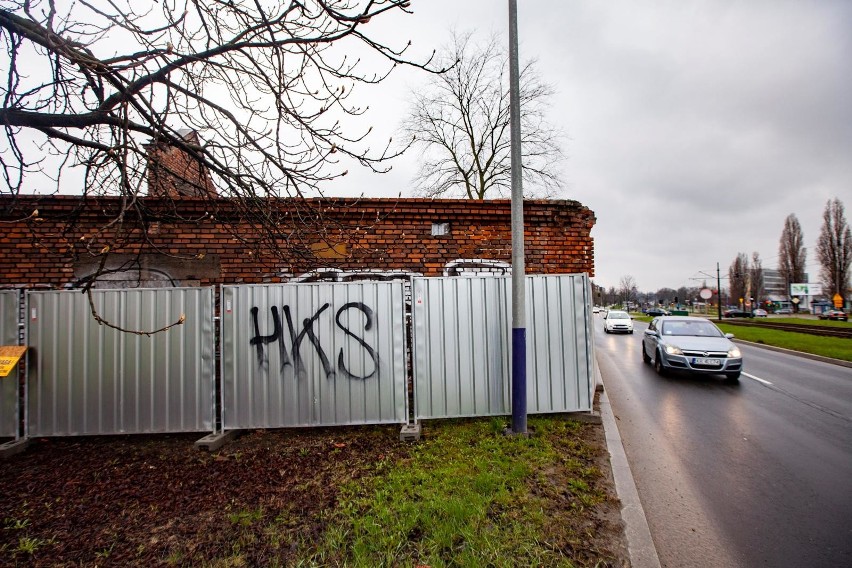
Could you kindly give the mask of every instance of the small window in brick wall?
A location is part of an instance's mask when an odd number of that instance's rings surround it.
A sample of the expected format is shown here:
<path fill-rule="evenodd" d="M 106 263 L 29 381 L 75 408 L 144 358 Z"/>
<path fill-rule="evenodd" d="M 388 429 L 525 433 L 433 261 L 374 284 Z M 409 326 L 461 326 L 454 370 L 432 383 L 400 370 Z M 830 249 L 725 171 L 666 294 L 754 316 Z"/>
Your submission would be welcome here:
<path fill-rule="evenodd" d="M 450 223 L 432 223 L 432 236 L 445 236 L 450 234 Z"/>

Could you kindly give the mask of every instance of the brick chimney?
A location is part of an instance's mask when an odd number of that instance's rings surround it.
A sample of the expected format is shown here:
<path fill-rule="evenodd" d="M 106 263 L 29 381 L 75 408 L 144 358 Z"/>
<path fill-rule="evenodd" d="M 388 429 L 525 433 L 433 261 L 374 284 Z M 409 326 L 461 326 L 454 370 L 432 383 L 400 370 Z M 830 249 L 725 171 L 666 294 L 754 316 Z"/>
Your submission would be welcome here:
<path fill-rule="evenodd" d="M 148 195 L 154 197 L 217 197 L 217 192 L 207 168 L 182 150 L 164 143 L 152 143 L 147 146 L 148 154 Z M 177 132 L 189 145 L 200 146 L 200 140 L 197 132 L 189 129 L 182 129 Z"/>

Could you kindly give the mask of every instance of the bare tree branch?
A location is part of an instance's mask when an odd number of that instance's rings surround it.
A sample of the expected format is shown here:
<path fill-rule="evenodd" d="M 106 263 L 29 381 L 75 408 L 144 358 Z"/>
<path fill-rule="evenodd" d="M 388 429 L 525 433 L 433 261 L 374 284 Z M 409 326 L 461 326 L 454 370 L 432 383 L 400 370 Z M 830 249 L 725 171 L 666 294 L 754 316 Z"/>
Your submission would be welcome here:
<path fill-rule="evenodd" d="M 146 228 L 151 212 L 143 197 L 150 192 L 158 197 L 157 219 L 181 221 L 177 207 L 162 207 L 163 200 L 181 198 L 180 192 L 155 192 L 149 182 L 170 175 L 167 185 L 208 201 L 208 214 L 215 218 L 226 198 L 228 214 L 219 221 L 249 252 L 314 263 L 308 244 L 344 232 L 302 198 L 322 191 L 323 184 L 346 174 L 349 161 L 379 173 L 389 170 L 388 161 L 407 149 L 384 144 L 372 151 L 366 144 L 371 127 L 354 121 L 367 111 L 352 95 L 356 87 L 382 82 L 400 63 L 429 71 L 432 60 L 413 61 L 408 58 L 408 44 L 386 45 L 371 37 L 369 21 L 393 13 L 410 12 L 408 0 L 284 0 L 276 3 L 251 0 L 170 0 L 151 4 L 128 0 L 58 2 L 52 0 L 5 0 L 0 7 L 0 39 L 6 48 L 0 58 L 0 171 L 7 182 L 0 191 L 15 195 L 35 189 L 33 179 L 52 181 L 54 192 L 69 193 L 67 165 L 82 169 L 81 210 L 87 206 L 86 198 L 109 194 L 122 197 L 116 215 L 95 233 L 67 246 L 72 258 L 101 258 L 132 245 L 152 247 Z M 185 163 L 179 171 L 157 162 L 173 149 L 182 153 Z M 292 200 L 287 208 L 269 206 L 283 197 Z M 73 231 L 73 215 L 66 230 Z"/>

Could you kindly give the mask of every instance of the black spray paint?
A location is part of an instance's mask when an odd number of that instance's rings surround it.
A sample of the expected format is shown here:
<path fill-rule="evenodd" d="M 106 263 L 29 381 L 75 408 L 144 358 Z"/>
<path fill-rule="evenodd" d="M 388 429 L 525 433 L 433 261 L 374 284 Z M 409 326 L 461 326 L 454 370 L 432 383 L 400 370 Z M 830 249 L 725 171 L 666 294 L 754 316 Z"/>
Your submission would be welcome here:
<path fill-rule="evenodd" d="M 271 343 L 278 342 L 279 356 L 281 363 L 280 371 L 282 375 L 286 366 L 292 364 L 297 377 L 303 376 L 305 370 L 300 351 L 302 341 L 306 337 L 313 346 L 320 360 L 326 377 L 330 378 L 335 375 L 335 371 L 312 326 L 331 305 L 326 302 L 311 318 L 303 319 L 301 332 L 296 333 L 291 313 L 290 306 L 284 306 L 283 310 L 291 342 L 292 362 L 286 350 L 283 337 L 283 327 L 277 306 L 272 306 L 270 310 L 272 318 L 273 329 L 271 335 L 261 335 L 258 319 L 259 308 L 251 307 L 251 314 L 254 331 L 254 336 L 249 342 L 256 347 L 258 364 L 263 367 L 268 366 L 268 357 L 265 351 L 265 346 Z M 343 349 L 341 348 L 338 357 L 338 370 L 343 377 L 355 380 L 366 380 L 378 374 L 379 366 L 379 357 L 375 350 L 360 336 L 354 333 L 341 322 L 340 315 L 348 309 L 358 309 L 366 316 L 364 331 L 371 330 L 373 323 L 373 310 L 361 302 L 352 302 L 344 305 L 336 313 L 335 322 L 344 333 L 357 341 L 372 359 L 374 367 L 372 372 L 364 376 L 354 375 L 346 368 Z"/>

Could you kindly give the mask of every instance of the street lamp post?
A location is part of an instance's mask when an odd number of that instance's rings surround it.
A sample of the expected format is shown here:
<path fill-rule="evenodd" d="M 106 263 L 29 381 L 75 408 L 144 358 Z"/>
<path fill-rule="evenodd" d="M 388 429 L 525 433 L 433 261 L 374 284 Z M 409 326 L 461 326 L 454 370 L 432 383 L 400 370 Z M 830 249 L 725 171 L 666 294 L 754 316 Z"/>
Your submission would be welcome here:
<path fill-rule="evenodd" d="M 512 433 L 523 434 L 527 432 L 526 353 L 525 280 L 524 237 L 522 174 L 520 111 L 517 23 L 517 0 L 509 0 L 509 43 L 510 93 L 511 173 L 512 290 L 512 381 L 511 385 L 512 407 Z"/>

